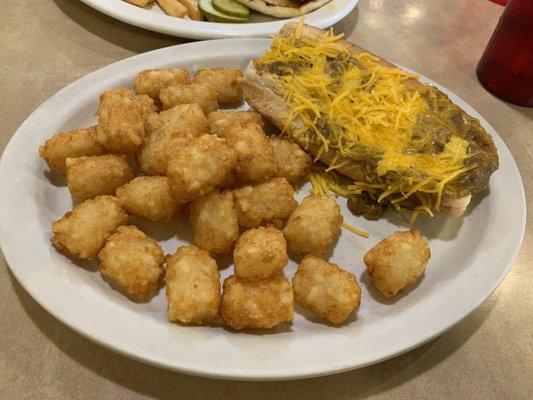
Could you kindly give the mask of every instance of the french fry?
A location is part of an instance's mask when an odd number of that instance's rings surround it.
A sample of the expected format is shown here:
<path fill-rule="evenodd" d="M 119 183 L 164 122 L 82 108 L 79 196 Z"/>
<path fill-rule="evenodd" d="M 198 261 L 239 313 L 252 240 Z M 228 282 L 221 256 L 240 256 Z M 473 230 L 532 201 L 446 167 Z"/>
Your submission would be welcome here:
<path fill-rule="evenodd" d="M 193 20 L 197 20 L 200 21 L 204 20 L 204 17 L 202 12 L 199 8 L 198 3 L 196 0 L 179 0 L 182 5 L 186 7 L 188 16 Z"/>
<path fill-rule="evenodd" d="M 145 8 L 146 7 L 147 7 L 153 3 L 153 0 L 124 0 L 127 2 L 134 5 Z"/>
<path fill-rule="evenodd" d="M 164 12 L 168 15 L 176 17 L 181 18 L 187 15 L 187 8 L 183 5 L 177 0 L 156 0 L 157 3 Z"/>

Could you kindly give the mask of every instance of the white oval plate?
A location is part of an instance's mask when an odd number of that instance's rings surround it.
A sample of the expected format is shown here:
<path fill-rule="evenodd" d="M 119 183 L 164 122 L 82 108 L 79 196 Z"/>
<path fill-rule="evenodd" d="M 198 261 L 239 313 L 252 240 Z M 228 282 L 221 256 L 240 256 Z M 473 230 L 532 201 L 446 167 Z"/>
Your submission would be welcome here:
<path fill-rule="evenodd" d="M 252 12 L 251 23 L 215 23 L 203 21 L 196 21 L 168 16 L 156 5 L 149 9 L 145 9 L 132 5 L 121 0 L 80 0 L 88 5 L 105 14 L 122 21 L 142 28 L 179 37 L 194 39 L 206 39 L 248 37 L 267 37 L 277 33 L 284 24 L 291 21 L 298 21 L 301 17 L 289 19 L 281 19 Z M 344 18 L 355 8 L 359 0 L 333 0 L 320 8 L 304 16 L 307 24 L 322 28 L 327 28 Z"/>
<path fill-rule="evenodd" d="M 6 259 L 14 275 L 35 300 L 57 318 L 81 334 L 111 349 L 147 363 L 186 373 L 233 379 L 289 379 L 329 374 L 369 365 L 407 351 L 439 335 L 473 311 L 498 285 L 507 273 L 520 246 L 525 226 L 525 200 L 521 178 L 511 154 L 494 129 L 471 107 L 459 98 L 438 85 L 451 99 L 477 118 L 494 138 L 500 157 L 500 169 L 491 177 L 490 192 L 473 200 L 472 207 L 462 219 L 420 218 L 416 226 L 430 239 L 432 256 L 424 278 L 407 294 L 394 301 L 386 301 L 369 288 L 362 261 L 363 253 L 384 236 L 408 227 L 393 211 L 377 222 L 351 216 L 344 199 L 338 199 L 347 222 L 367 230 L 372 237 L 366 240 L 344 230 L 329 259 L 354 273 L 362 282 L 363 296 L 360 311 L 348 323 L 340 327 L 331 327 L 317 322 L 298 308 L 293 322 L 272 332 L 234 333 L 219 327 L 186 327 L 168 323 L 164 289 L 147 304 L 133 303 L 109 287 L 97 273 L 76 265 L 54 250 L 49 243 L 51 221 L 61 217 L 72 205 L 67 188 L 49 180 L 46 164 L 38 157 L 38 146 L 55 132 L 93 124 L 99 95 L 104 89 L 129 84 L 136 73 L 142 69 L 177 65 L 191 69 L 220 66 L 245 67 L 250 59 L 259 55 L 271 42 L 267 39 L 235 39 L 194 43 L 157 50 L 115 63 L 88 75 L 60 91 L 39 107 L 22 125 L 10 141 L 0 162 L 0 241 Z M 159 241 L 168 254 L 191 238 L 190 231 L 181 224 L 169 223 L 162 227 L 146 222 L 138 225 Z M 292 278 L 296 264 L 291 261 L 285 272 Z M 223 277 L 229 276 L 233 268 L 225 263 L 222 270 Z M 300 200 L 308 191 L 306 186 L 297 196 Z"/>

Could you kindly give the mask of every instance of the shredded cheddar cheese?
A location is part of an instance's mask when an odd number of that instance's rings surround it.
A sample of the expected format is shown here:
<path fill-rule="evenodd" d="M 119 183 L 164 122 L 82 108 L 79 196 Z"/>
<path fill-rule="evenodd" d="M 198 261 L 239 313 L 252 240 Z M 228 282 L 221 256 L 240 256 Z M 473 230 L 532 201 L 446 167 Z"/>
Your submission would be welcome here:
<path fill-rule="evenodd" d="M 344 228 L 360 236 L 367 238 L 369 238 L 369 234 L 368 233 L 353 226 L 349 224 L 343 222 L 342 225 Z"/>
<path fill-rule="evenodd" d="M 323 174 L 312 174 L 313 191 L 324 193 L 331 191 L 340 195 L 358 194 L 369 189 L 380 191 L 379 202 L 386 201 L 401 211 L 403 202 L 409 198 L 417 199 L 418 205 L 412 210 L 414 217 L 423 212 L 430 215 L 439 210 L 445 185 L 472 168 L 465 166 L 469 143 L 437 115 L 431 111 L 419 91 L 405 84 L 410 79 L 416 79 L 416 75 L 379 64 L 378 58 L 366 52 L 354 57 L 339 41 L 343 35 L 334 35 L 331 30 L 319 40 L 311 40 L 302 35 L 303 23 L 299 23 L 293 36 L 274 38 L 271 48 L 258 60 L 260 64 L 275 67 L 284 91 L 284 97 L 291 111 L 284 130 L 289 134 L 304 135 L 306 141 L 318 145 L 320 149 L 317 157 L 333 148 L 339 154 L 325 172 L 336 170 L 351 160 L 359 161 L 372 166 L 364 181 L 355 181 L 339 183 Z M 291 123 L 297 117 L 305 125 L 305 132 L 291 132 Z M 444 139 L 438 133 L 442 131 L 450 132 Z"/>

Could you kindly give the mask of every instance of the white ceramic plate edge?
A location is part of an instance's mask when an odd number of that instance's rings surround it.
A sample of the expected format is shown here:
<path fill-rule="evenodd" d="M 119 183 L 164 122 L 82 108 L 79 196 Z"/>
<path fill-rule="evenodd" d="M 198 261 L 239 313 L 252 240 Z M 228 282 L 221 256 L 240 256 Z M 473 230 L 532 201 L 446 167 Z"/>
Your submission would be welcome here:
<path fill-rule="evenodd" d="M 103 13 L 123 22 L 152 31 L 184 38 L 197 39 L 209 39 L 239 37 L 267 37 L 278 32 L 285 23 L 297 21 L 301 18 L 281 19 L 265 22 L 238 24 L 205 22 L 182 19 L 160 14 L 131 5 L 120 0 L 80 0 L 85 4 Z M 327 12 L 332 6 L 330 2 L 322 7 L 304 16 L 307 23 L 320 28 L 326 28 L 331 26 L 347 16 L 356 6 L 359 0 L 339 0 L 343 2 L 332 12 Z"/>

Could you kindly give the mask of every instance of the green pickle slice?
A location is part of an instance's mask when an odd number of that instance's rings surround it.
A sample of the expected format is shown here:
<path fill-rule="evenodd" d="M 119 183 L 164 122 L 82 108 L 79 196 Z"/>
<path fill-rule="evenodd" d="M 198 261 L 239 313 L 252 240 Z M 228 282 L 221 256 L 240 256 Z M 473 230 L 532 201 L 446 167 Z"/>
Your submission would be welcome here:
<path fill-rule="evenodd" d="M 250 14 L 248 7 L 233 0 L 212 0 L 212 4 L 215 9 L 220 12 L 224 14 L 241 18 L 245 18 L 248 19 Z"/>
<path fill-rule="evenodd" d="M 249 14 L 245 17 L 241 17 L 227 14 L 220 11 L 214 8 L 211 0 L 199 0 L 199 7 L 203 12 L 207 20 L 211 22 L 236 23 L 241 23 L 249 21 Z"/>

